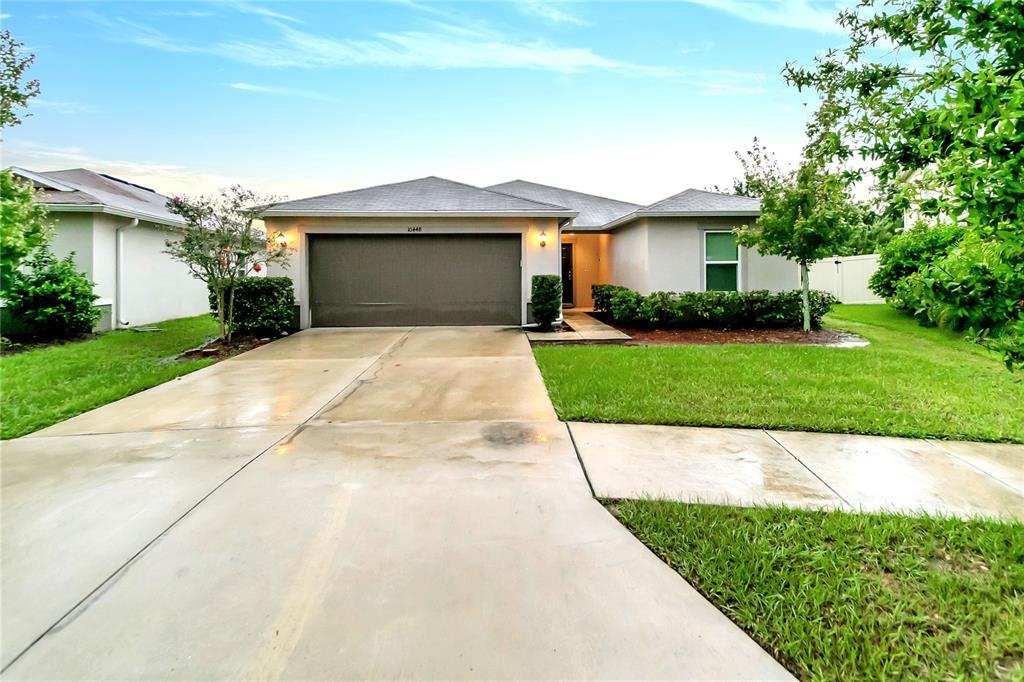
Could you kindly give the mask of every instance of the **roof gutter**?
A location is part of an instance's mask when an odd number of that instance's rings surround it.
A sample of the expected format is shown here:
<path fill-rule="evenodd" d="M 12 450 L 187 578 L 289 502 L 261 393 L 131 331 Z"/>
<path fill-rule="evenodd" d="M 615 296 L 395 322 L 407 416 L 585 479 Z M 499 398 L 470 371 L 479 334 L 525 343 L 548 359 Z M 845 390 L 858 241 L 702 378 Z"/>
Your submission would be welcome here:
<path fill-rule="evenodd" d="M 170 222 L 165 218 L 154 215 L 128 209 L 115 208 L 102 204 L 76 204 L 44 203 L 50 212 L 87 213 L 101 213 L 155 223 L 173 229 L 181 229 L 185 227 L 184 223 Z"/>
<path fill-rule="evenodd" d="M 370 212 L 348 212 L 325 210 L 298 210 L 294 211 L 282 209 L 276 210 L 272 209 L 263 212 L 260 217 L 340 217 L 363 218 L 426 218 L 431 217 L 454 218 L 520 217 L 526 218 L 537 217 L 550 217 L 571 219 L 579 214 L 575 211 L 468 211 L 464 212 L 452 211 L 392 211 Z"/>
<path fill-rule="evenodd" d="M 648 218 L 673 218 L 677 217 L 696 218 L 735 217 L 756 217 L 760 216 L 760 211 L 715 211 L 711 212 L 699 211 L 676 211 L 672 212 L 662 211 L 652 211 L 638 210 L 620 217 L 597 228 L 593 231 L 608 231 L 639 219 Z"/>

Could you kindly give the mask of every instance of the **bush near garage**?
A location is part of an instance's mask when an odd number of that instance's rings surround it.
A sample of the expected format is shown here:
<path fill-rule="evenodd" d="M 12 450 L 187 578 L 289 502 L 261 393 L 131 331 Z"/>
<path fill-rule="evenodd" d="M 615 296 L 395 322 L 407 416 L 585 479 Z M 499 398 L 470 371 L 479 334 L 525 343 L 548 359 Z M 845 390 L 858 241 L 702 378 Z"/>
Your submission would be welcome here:
<path fill-rule="evenodd" d="M 557 275 L 534 275 L 532 279 L 532 286 L 531 297 L 533 317 L 541 329 L 550 329 L 554 321 L 558 319 L 562 304 L 562 286 L 561 277 Z"/>
<path fill-rule="evenodd" d="M 90 332 L 101 316 L 101 311 L 93 305 L 98 297 L 94 292 L 94 284 L 76 269 L 73 253 L 62 259 L 57 259 L 47 245 L 36 250 L 26 263 L 24 269 L 12 274 L 8 287 L 3 293 L 10 314 L 31 330 L 30 336 L 48 340 L 73 338 Z"/>
<path fill-rule="evenodd" d="M 592 288 L 595 301 L 595 311 L 609 316 L 616 324 L 655 329 L 685 329 L 704 328 L 727 329 L 775 329 L 800 327 L 802 323 L 802 309 L 801 292 L 797 290 L 775 293 L 764 290 L 744 292 L 655 292 L 646 296 L 627 288 L 609 285 L 596 285 Z M 839 301 L 833 295 L 821 291 L 810 291 L 812 328 L 820 328 L 822 317 Z"/>
<path fill-rule="evenodd" d="M 248 333 L 256 335 L 276 335 L 296 329 L 294 287 L 290 277 L 247 277 L 236 281 L 233 288 L 233 315 L 232 332 Z M 215 311 L 216 301 L 216 293 L 211 289 L 209 293 L 211 309 Z M 216 311 L 212 313 L 216 318 Z"/>

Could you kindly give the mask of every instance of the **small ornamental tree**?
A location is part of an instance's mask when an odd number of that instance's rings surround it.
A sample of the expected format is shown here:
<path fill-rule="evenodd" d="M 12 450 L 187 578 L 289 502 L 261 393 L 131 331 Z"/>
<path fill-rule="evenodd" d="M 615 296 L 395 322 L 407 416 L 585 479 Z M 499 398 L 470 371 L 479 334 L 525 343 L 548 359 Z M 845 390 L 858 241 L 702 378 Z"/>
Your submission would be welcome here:
<path fill-rule="evenodd" d="M 52 226 L 47 219 L 47 210 L 45 205 L 36 199 L 36 192 L 31 182 L 18 180 L 9 170 L 2 170 L 0 174 L 0 289 L 6 290 L 18 266 L 28 254 L 48 241 Z"/>
<path fill-rule="evenodd" d="M 180 239 L 167 241 L 165 253 L 187 265 L 194 277 L 206 283 L 213 296 L 221 339 L 230 343 L 233 326 L 233 302 L 235 285 L 239 280 L 273 263 L 287 268 L 290 249 L 255 226 L 254 222 L 265 205 L 275 200 L 269 197 L 262 197 L 247 189 L 237 185 L 221 191 L 216 197 L 187 198 L 176 196 L 168 200 L 167 206 L 170 211 L 184 218 L 186 225 Z"/>
<path fill-rule="evenodd" d="M 812 262 L 832 255 L 849 239 L 851 222 L 856 216 L 856 210 L 848 196 L 848 177 L 842 173 L 829 171 L 822 162 L 806 158 L 795 172 L 783 172 L 774 158 L 755 138 L 753 149 L 744 157 L 738 154 L 744 169 L 744 183 L 761 201 L 760 215 L 754 225 L 736 228 L 737 242 L 748 247 L 756 247 L 762 254 L 778 255 L 799 264 L 802 292 L 803 328 L 805 332 L 811 330 L 810 289 L 807 269 Z"/>

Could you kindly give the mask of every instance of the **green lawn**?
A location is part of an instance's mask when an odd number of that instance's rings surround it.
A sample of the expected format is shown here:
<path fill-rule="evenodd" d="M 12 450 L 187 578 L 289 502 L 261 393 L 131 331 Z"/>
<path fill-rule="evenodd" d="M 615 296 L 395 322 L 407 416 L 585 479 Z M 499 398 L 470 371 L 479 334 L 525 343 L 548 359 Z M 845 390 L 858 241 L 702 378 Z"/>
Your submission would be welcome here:
<path fill-rule="evenodd" d="M 559 417 L 565 420 L 783 429 L 1024 443 L 1024 376 L 1008 372 L 998 357 L 947 332 L 922 326 L 884 305 L 840 305 L 826 320 L 827 326 L 858 333 L 871 341 L 869 347 L 854 349 L 791 345 L 596 346 L 547 346 L 535 348 L 535 354 Z"/>
<path fill-rule="evenodd" d="M 206 359 L 181 362 L 171 360 L 180 352 L 199 345 L 216 335 L 216 323 L 208 314 L 155 324 L 164 331 L 156 332 L 113 331 L 91 340 L 33 350 L 18 354 L 0 357 L 0 437 L 7 439 L 21 436 L 211 364 L 214 360 Z"/>
<path fill-rule="evenodd" d="M 799 678 L 813 680 L 930 679 L 1024 680 L 1024 524 L 762 508 L 753 509 L 692 505 L 661 501 L 623 501 L 612 507 L 614 514 L 638 537 Z"/>

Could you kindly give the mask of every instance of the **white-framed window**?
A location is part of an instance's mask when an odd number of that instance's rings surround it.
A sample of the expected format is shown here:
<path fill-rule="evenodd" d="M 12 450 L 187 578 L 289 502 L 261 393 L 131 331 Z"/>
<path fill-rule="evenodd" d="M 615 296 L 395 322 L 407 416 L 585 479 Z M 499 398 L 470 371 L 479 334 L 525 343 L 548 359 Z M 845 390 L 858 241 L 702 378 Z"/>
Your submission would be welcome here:
<path fill-rule="evenodd" d="M 740 251 L 733 233 L 727 230 L 709 230 L 704 232 L 704 287 L 706 291 L 739 291 L 740 257 Z"/>

